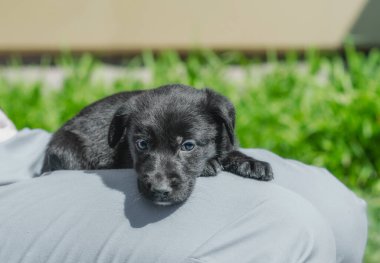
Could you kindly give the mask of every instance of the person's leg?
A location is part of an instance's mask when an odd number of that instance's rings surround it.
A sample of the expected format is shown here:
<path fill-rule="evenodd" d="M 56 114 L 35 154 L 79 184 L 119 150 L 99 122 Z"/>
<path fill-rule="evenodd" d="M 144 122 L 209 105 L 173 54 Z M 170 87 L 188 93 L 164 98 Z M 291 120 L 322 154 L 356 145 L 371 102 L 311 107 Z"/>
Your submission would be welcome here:
<path fill-rule="evenodd" d="M 366 203 L 347 188 L 325 169 L 312 166 L 306 165 L 297 161 L 284 159 L 266 150 L 253 149 L 243 151 L 252 157 L 271 163 L 274 174 L 274 183 L 286 188 L 298 194 L 313 204 L 316 208 L 326 219 L 330 225 L 334 233 L 337 249 L 337 262 L 362 262 L 364 252 L 367 239 L 367 226 Z"/>
<path fill-rule="evenodd" d="M 335 240 L 332 231 L 326 221 L 312 205 L 301 197 L 281 187 L 271 184 L 246 181 L 234 177 L 227 179 L 228 174 L 222 173 L 214 182 L 218 180 L 216 187 L 212 182 L 200 182 L 201 191 L 206 187 L 220 190 L 219 185 L 230 186 L 229 190 L 223 198 L 214 194 L 212 196 L 235 207 L 230 210 L 241 214 L 232 220 L 196 249 L 186 262 L 191 263 L 201 262 L 206 263 L 219 263 L 238 262 L 242 263 L 259 262 L 297 262 L 320 263 L 335 262 L 336 256 Z M 250 202 L 254 205 L 243 213 L 238 210 L 240 206 L 245 206 Z M 240 198 L 229 191 L 241 194 Z M 241 186 L 246 183 L 247 187 Z"/>
<path fill-rule="evenodd" d="M 275 179 L 274 183 L 278 184 L 295 192 L 306 199 L 316 207 L 329 223 L 334 233 L 337 247 L 337 254 L 338 262 L 359 262 L 363 254 L 366 239 L 367 221 L 366 223 L 365 203 L 356 197 L 330 174 L 326 174 L 324 170 L 317 168 L 306 166 L 293 161 L 285 160 L 269 152 L 260 150 L 254 150 L 245 152 L 259 159 L 270 162 L 274 168 L 275 174 Z M 42 157 L 44 149 L 50 137 L 46 132 L 35 130 L 26 130 L 4 144 L 0 142 L 0 185 L 17 181 L 23 179 L 32 177 L 39 169 L 42 163 Z"/>
<path fill-rule="evenodd" d="M 181 205 L 165 207 L 155 205 L 141 197 L 137 189 L 136 176 L 134 170 L 105 170 L 101 171 L 58 171 L 46 176 L 6 186 L 0 188 L 0 262 L 113 262 L 146 263 L 213 262 L 221 263 L 240 262 L 285 262 L 290 263 L 307 262 L 324 263 L 335 262 L 335 243 L 332 231 L 324 219 L 311 204 L 292 192 L 274 184 L 241 178 L 227 173 L 221 173 L 217 177 L 199 178 L 197 186 L 187 202 Z"/>

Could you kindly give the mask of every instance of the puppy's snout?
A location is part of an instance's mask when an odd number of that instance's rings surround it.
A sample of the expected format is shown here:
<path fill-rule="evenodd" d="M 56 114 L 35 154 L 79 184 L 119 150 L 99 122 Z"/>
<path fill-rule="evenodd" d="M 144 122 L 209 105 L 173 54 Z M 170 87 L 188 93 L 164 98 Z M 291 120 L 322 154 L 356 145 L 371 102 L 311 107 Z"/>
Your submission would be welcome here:
<path fill-rule="evenodd" d="M 160 185 L 152 186 L 151 187 L 151 191 L 155 196 L 160 197 L 165 197 L 169 196 L 169 195 L 172 191 L 171 187 L 167 185 L 163 184 L 158 184 Z"/>
<path fill-rule="evenodd" d="M 168 205 L 182 201 L 183 200 L 178 198 L 182 195 L 181 189 L 179 184 L 182 182 L 178 174 L 158 172 L 151 172 L 150 174 L 146 173 L 140 175 L 138 182 L 138 186 L 141 193 L 156 204 L 161 205 Z"/>
<path fill-rule="evenodd" d="M 164 176 L 160 173 L 158 173 L 153 176 L 153 178 L 152 183 L 150 187 L 150 190 L 154 197 L 160 199 L 164 199 L 168 197 L 172 192 L 172 187 L 171 189 L 170 183 L 167 177 Z"/>

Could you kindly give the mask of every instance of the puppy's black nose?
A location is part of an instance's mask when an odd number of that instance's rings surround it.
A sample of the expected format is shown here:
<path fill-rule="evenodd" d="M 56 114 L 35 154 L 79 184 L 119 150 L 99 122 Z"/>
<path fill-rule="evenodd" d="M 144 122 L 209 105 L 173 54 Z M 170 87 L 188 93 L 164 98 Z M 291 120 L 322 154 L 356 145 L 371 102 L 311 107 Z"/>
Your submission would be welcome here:
<path fill-rule="evenodd" d="M 154 194 L 155 196 L 160 197 L 166 197 L 171 193 L 171 189 L 169 187 L 161 186 L 155 186 L 157 187 L 152 187 L 151 190 Z"/>

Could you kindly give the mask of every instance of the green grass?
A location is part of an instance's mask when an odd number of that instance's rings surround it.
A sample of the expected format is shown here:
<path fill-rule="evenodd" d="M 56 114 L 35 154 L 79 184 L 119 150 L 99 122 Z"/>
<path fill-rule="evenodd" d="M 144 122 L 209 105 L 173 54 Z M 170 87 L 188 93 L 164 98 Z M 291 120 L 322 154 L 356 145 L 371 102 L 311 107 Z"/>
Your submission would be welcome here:
<path fill-rule="evenodd" d="M 352 46 L 347 46 L 345 55 L 347 60 L 338 55 L 323 55 L 316 51 L 308 52 L 304 61 L 305 69 L 300 70 L 296 52 L 287 54 L 284 60 L 278 61 L 275 53 L 269 53 L 267 60 L 275 67 L 269 73 L 258 79 L 251 73 L 251 66 L 259 66 L 263 63 L 232 51 L 219 55 L 207 51 L 194 51 L 185 59 L 181 59 L 176 52 L 163 52 L 155 56 L 148 51 L 124 63 L 126 75 L 110 84 L 93 81 L 92 76 L 95 69 L 102 65 L 89 54 L 76 59 L 69 55 L 63 55 L 56 63 L 69 72 L 65 79 L 61 89 L 50 89 L 39 82 L 35 83 L 9 82 L 0 76 L 0 105 L 15 123 L 17 127 L 41 128 L 53 131 L 87 104 L 103 97 L 119 91 L 150 88 L 169 83 L 181 83 L 199 87 L 211 87 L 229 97 L 237 108 L 237 134 L 243 147 L 260 147 L 265 148 L 285 157 L 297 159 L 310 164 L 327 167 L 337 177 L 349 187 L 364 197 L 369 202 L 370 236 L 366 256 L 366 262 L 380 262 L 380 201 L 379 197 L 380 187 L 380 51 L 373 50 L 367 54 L 358 53 Z M 147 83 L 126 73 L 142 67 L 148 68 L 152 73 L 152 79 Z M 226 71 L 230 66 L 240 66 L 245 74 L 239 82 L 229 77 Z"/>

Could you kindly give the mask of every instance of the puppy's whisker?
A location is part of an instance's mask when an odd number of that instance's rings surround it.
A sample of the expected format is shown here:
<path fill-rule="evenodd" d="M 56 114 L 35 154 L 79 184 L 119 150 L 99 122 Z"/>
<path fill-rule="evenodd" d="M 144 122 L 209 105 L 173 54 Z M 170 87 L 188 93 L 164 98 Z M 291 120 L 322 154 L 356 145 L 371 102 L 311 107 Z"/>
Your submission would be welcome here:
<path fill-rule="evenodd" d="M 141 196 L 139 196 L 135 198 L 132 202 L 133 203 L 135 203 L 139 201 L 140 199 L 141 201 Z"/>
<path fill-rule="evenodd" d="M 141 193 L 137 192 L 133 197 L 132 195 L 132 201 L 130 202 L 135 203 L 141 199 L 142 197 Z"/>

